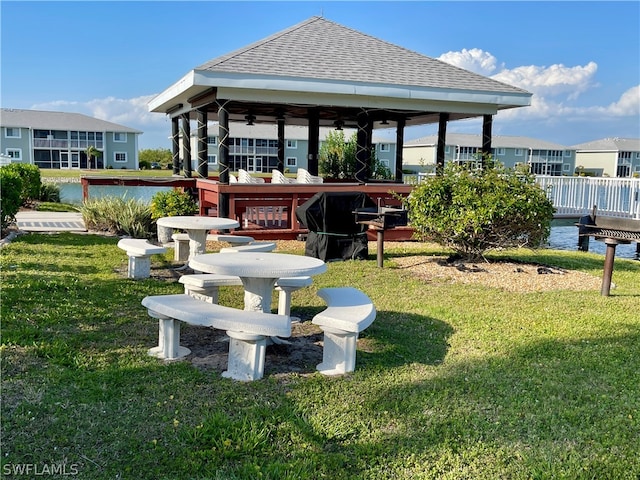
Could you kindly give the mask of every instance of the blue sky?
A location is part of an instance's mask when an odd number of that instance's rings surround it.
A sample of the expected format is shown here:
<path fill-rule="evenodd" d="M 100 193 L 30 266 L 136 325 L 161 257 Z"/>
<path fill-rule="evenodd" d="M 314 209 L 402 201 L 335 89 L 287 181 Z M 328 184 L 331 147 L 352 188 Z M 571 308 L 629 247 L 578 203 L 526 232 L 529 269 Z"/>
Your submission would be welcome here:
<path fill-rule="evenodd" d="M 79 112 L 142 130 L 139 148 L 169 148 L 170 123 L 164 115 L 148 112 L 147 102 L 198 65 L 320 14 L 332 21 L 417 52 L 526 89 L 534 94 L 532 106 L 501 113 L 494 118 L 493 135 L 521 135 L 569 146 L 606 137 L 640 138 L 640 2 L 464 2 L 460 1 L 362 2 L 242 2 L 184 1 L 38 2 L 1 0 L 0 103 L 2 107 Z M 482 133 L 478 121 L 450 122 L 448 132 Z M 406 140 L 436 133 L 435 126 L 407 128 Z"/>

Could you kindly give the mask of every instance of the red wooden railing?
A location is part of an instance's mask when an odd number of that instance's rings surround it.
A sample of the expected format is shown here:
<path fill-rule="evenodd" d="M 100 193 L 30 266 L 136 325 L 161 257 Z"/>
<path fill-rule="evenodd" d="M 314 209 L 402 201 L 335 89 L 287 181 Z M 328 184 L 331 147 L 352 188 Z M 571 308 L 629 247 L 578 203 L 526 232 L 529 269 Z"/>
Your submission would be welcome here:
<path fill-rule="evenodd" d="M 366 184 L 344 183 L 300 184 L 220 184 L 214 180 L 197 179 L 196 184 L 199 193 L 200 215 L 217 216 L 220 194 L 228 195 L 229 212 L 228 216 L 235 219 L 240 223 L 243 234 L 252 236 L 257 239 L 294 239 L 308 231 L 299 224 L 295 214 L 296 209 L 315 194 L 319 192 L 364 192 L 379 205 L 392 206 L 400 206 L 401 202 L 396 195 L 403 197 L 408 195 L 413 189 L 412 185 L 392 183 L 374 183 Z M 385 238 L 389 240 L 410 240 L 412 235 L 412 229 L 408 227 L 399 227 L 387 231 Z M 260 211 L 257 222 L 249 222 L 246 208 L 256 208 Z M 280 208 L 283 216 L 281 225 L 269 218 L 274 210 Z M 375 231 L 371 231 L 369 237 L 374 241 L 376 237 Z"/>

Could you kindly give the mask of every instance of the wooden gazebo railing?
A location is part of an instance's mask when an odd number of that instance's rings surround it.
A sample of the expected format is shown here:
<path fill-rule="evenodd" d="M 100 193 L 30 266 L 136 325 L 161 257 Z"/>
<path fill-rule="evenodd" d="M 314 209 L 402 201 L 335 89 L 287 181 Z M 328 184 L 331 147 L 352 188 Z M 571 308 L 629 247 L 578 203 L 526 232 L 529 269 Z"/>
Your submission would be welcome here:
<path fill-rule="evenodd" d="M 397 183 L 370 183 L 366 184 L 348 183 L 298 184 L 236 184 L 223 185 L 214 180 L 199 179 L 195 182 L 199 193 L 200 215 L 217 216 L 221 193 L 228 196 L 229 217 L 237 220 L 244 235 L 249 235 L 257 239 L 296 239 L 299 235 L 307 233 L 297 220 L 295 213 L 297 207 L 319 192 L 364 192 L 378 204 L 386 206 L 400 206 L 401 202 L 396 196 L 407 196 L 414 186 Z M 408 227 L 398 227 L 387 232 L 386 240 L 410 240 L 412 235 L 412 229 Z M 371 231 L 368 238 L 376 240 L 376 231 Z"/>

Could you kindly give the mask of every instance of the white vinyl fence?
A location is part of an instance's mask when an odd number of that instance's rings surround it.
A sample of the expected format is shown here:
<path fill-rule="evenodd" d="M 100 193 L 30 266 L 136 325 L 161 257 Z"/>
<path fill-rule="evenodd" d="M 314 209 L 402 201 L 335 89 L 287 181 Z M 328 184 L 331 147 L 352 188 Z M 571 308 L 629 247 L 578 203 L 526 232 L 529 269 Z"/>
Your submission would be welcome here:
<path fill-rule="evenodd" d="M 589 214 L 595 205 L 597 209 L 597 214 L 616 217 L 640 219 L 640 179 L 622 178 L 579 177 L 536 176 L 536 181 L 545 191 L 556 209 L 556 217 L 569 217 Z"/>

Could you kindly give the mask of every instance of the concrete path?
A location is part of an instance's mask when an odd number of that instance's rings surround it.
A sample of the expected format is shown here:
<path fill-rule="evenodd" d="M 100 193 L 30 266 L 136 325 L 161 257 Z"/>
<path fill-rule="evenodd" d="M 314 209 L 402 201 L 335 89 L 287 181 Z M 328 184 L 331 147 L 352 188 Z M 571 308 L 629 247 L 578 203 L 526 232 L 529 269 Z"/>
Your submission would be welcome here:
<path fill-rule="evenodd" d="M 47 232 L 70 231 L 77 231 L 86 232 L 87 230 L 84 224 L 81 214 L 76 212 L 51 212 L 29 211 L 21 211 L 16 214 L 16 222 L 19 230 L 29 232 Z"/>

